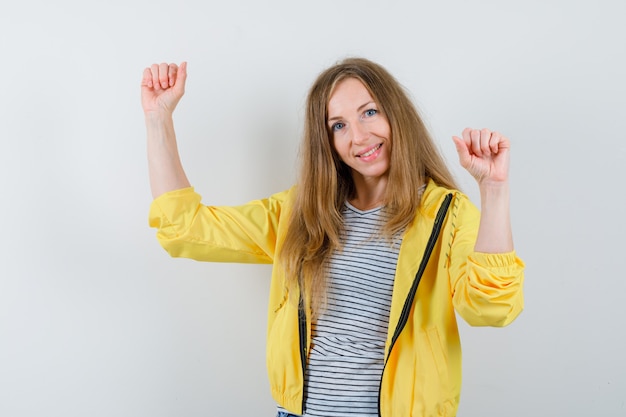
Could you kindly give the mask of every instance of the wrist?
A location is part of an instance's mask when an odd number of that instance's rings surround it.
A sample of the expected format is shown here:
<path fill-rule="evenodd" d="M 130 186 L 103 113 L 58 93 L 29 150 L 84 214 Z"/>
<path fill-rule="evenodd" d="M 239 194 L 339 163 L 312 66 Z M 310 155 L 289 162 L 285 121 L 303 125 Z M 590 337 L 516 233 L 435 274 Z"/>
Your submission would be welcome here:
<path fill-rule="evenodd" d="M 486 208 L 493 208 L 497 207 L 499 210 L 509 206 L 510 194 L 509 182 L 489 182 L 487 183 L 481 183 L 479 187 L 481 202 L 481 207 Z"/>
<path fill-rule="evenodd" d="M 145 121 L 147 126 L 154 125 L 173 124 L 173 116 L 171 112 L 163 111 L 149 111 L 144 114 Z"/>
<path fill-rule="evenodd" d="M 484 180 L 479 182 L 478 183 L 479 189 L 483 192 L 498 193 L 505 192 L 509 192 L 509 180 L 499 181 Z"/>

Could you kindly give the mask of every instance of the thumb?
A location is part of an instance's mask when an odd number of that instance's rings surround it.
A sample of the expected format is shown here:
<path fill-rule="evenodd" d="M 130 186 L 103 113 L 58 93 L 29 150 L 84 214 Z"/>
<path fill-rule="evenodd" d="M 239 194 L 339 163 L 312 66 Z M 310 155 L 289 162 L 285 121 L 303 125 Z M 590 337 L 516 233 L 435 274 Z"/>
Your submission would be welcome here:
<path fill-rule="evenodd" d="M 153 88 L 152 75 L 150 68 L 145 68 L 142 75 L 141 87 L 144 88 Z"/>
<path fill-rule="evenodd" d="M 187 76 L 187 62 L 182 62 L 179 67 L 176 76 L 175 83 L 172 88 L 179 97 L 183 95 L 185 91 L 185 87 Z"/>
<path fill-rule="evenodd" d="M 462 139 L 454 135 L 452 138 L 455 144 L 456 149 L 459 157 L 459 160 L 462 166 L 465 167 L 469 166 L 471 161 L 471 157 L 468 146 Z"/>

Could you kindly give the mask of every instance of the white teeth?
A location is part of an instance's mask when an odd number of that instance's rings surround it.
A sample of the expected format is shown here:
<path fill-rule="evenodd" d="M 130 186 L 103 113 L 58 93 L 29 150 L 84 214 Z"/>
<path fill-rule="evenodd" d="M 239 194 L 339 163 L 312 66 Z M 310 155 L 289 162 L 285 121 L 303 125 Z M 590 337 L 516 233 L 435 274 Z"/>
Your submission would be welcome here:
<path fill-rule="evenodd" d="M 367 157 L 371 155 L 379 149 L 382 145 L 383 144 L 379 144 L 379 145 L 369 151 L 365 153 L 360 155 L 360 157 Z"/>

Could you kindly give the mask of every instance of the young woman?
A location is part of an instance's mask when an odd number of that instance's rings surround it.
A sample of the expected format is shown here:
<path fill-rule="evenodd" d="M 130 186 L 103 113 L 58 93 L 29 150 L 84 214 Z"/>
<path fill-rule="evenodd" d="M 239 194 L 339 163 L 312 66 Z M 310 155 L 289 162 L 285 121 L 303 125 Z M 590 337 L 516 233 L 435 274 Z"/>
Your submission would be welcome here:
<path fill-rule="evenodd" d="M 365 59 L 347 59 L 321 73 L 311 88 L 307 101 L 300 176 L 295 186 L 270 197 L 236 207 L 211 207 L 203 205 L 182 170 L 171 115 L 184 92 L 187 64 L 157 64 L 143 70 L 142 101 L 146 121 L 151 188 L 155 199 L 150 208 L 150 222 L 162 246 L 172 255 L 207 261 L 273 263 L 268 314 L 267 364 L 272 394 L 278 405 L 278 416 L 454 416 L 458 406 L 461 382 L 461 351 L 454 310 L 472 326 L 505 326 L 515 319 L 523 308 L 523 264 L 514 251 L 509 215 L 509 139 L 491 130 L 465 129 L 460 137 L 454 137 L 461 164 L 475 178 L 481 191 L 481 212 L 458 190 L 420 117 L 398 82 L 381 66 Z"/>

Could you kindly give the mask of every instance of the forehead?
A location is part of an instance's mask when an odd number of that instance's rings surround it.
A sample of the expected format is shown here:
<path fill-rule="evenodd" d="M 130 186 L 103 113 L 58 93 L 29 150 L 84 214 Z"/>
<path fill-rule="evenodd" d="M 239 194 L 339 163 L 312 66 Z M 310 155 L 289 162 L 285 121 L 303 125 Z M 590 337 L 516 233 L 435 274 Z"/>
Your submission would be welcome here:
<path fill-rule="evenodd" d="M 347 78 L 338 82 L 331 93 L 328 104 L 328 109 L 329 115 L 335 112 L 347 111 L 357 109 L 364 104 L 375 101 L 369 91 L 361 81 L 355 78 Z"/>

